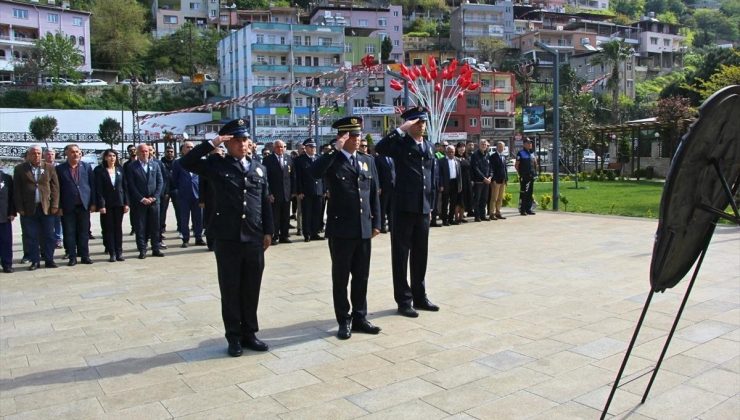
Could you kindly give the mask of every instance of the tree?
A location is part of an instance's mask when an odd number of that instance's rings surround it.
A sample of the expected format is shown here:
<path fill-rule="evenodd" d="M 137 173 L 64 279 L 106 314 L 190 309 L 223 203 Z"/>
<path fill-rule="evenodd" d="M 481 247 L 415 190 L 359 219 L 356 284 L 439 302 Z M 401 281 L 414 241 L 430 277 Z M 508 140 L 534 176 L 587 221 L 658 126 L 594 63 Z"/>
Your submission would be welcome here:
<path fill-rule="evenodd" d="M 618 14 L 629 16 L 631 18 L 636 18 L 642 15 L 645 8 L 645 0 L 617 0 L 610 2 L 610 8 Z"/>
<path fill-rule="evenodd" d="M 631 47 L 622 40 L 614 40 L 601 44 L 602 50 L 591 61 L 591 65 L 602 65 L 606 68 L 610 68 L 610 74 L 607 80 L 606 86 L 612 93 L 612 108 L 613 122 L 619 122 L 619 109 L 618 105 L 619 93 L 619 75 L 620 65 L 629 57 L 632 52 Z"/>
<path fill-rule="evenodd" d="M 478 49 L 478 58 L 482 61 L 487 61 L 491 63 L 495 63 L 507 46 L 506 42 L 499 38 L 493 37 L 482 37 L 477 40 L 476 45 Z"/>
<path fill-rule="evenodd" d="M 119 143 L 121 139 L 122 129 L 120 124 L 116 119 L 109 117 L 103 120 L 99 127 L 98 135 L 102 141 L 110 145 L 112 149 L 114 145 Z"/>
<path fill-rule="evenodd" d="M 151 44 L 149 36 L 144 32 L 147 26 L 146 15 L 148 10 L 135 0 L 119 0 L 115 1 L 96 1 L 92 7 L 91 30 L 91 43 L 95 68 L 103 68 L 120 70 L 135 63 L 145 55 Z"/>
<path fill-rule="evenodd" d="M 719 40 L 733 42 L 738 40 L 738 32 L 737 21 L 734 21 L 717 10 L 705 9 L 696 9 L 693 15 L 693 18 L 697 32 L 693 42 L 696 47 L 708 46 L 714 44 Z"/>
<path fill-rule="evenodd" d="M 682 97 L 671 97 L 659 100 L 655 109 L 655 114 L 657 121 L 665 127 L 662 131 L 666 139 L 668 139 L 667 144 L 669 155 L 672 157 L 676 150 L 680 137 L 687 126 L 685 123 L 686 119 L 695 116 L 695 110 L 691 108 L 689 99 Z"/>
<path fill-rule="evenodd" d="M 38 64 L 39 70 L 59 79 L 60 75 L 75 75 L 77 72 L 77 67 L 81 65 L 84 61 L 79 51 L 71 40 L 67 38 L 61 33 L 48 34 L 43 38 L 36 41 L 35 46 L 37 50 Z"/>
<path fill-rule="evenodd" d="M 383 40 L 381 46 L 381 58 L 382 62 L 387 62 L 390 56 L 393 47 L 392 42 L 389 37 L 386 36 Z"/>
<path fill-rule="evenodd" d="M 48 149 L 48 140 L 57 133 L 57 119 L 51 116 L 45 116 L 43 117 L 37 117 L 31 120 L 29 124 L 29 130 L 34 139 L 40 142 L 43 141 Z"/>
<path fill-rule="evenodd" d="M 218 31 L 211 29 L 199 29 L 191 24 L 186 24 L 174 33 L 168 36 L 160 38 L 154 42 L 146 60 L 148 64 L 146 72 L 152 74 L 157 70 L 169 70 L 182 75 L 193 75 L 198 69 L 217 66 L 217 45 L 221 35 Z"/>
<path fill-rule="evenodd" d="M 592 103 L 592 95 L 588 92 L 581 92 L 576 78 L 572 78 L 570 84 L 564 87 L 564 91 L 560 108 L 560 113 L 561 139 L 563 147 L 562 155 L 567 156 L 572 156 L 573 160 L 572 164 L 577 168 L 582 157 L 582 151 L 593 141 L 594 115 Z"/>
<path fill-rule="evenodd" d="M 730 85 L 740 85 L 740 66 L 736 65 L 726 65 L 722 64 L 716 73 L 715 73 L 707 80 L 701 80 L 701 85 L 694 90 L 701 95 L 701 99 L 704 100 L 720 89 Z"/>

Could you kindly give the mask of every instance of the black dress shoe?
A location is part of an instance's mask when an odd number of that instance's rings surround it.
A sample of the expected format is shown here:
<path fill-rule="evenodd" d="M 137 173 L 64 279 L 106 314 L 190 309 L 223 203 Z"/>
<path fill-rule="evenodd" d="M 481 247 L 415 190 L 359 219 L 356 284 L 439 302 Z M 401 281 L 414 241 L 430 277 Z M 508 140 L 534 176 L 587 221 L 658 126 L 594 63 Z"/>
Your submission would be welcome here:
<path fill-rule="evenodd" d="M 280 240 L 279 238 L 279 243 L 288 244 L 292 243 L 292 241 L 290 239 L 286 238 L 281 238 Z"/>
<path fill-rule="evenodd" d="M 380 233 L 384 234 L 388 233 L 388 230 L 385 228 L 381 228 Z"/>
<path fill-rule="evenodd" d="M 138 259 L 142 259 L 142 260 L 146 258 L 146 253 L 144 252 L 140 252 L 138 256 Z"/>
<path fill-rule="evenodd" d="M 304 242 L 309 242 L 312 240 L 308 237 L 305 237 L 304 240 Z"/>
<path fill-rule="evenodd" d="M 469 222 L 465 219 L 461 219 L 460 222 L 463 223 L 467 223 Z"/>
<path fill-rule="evenodd" d="M 93 261 L 88 257 L 83 257 L 81 258 L 81 262 L 82 264 L 86 264 L 88 265 L 93 264 Z"/>
<path fill-rule="evenodd" d="M 271 245 L 276 246 L 274 245 L 278 245 L 278 240 L 274 239 L 272 239 L 271 244 Z"/>
<path fill-rule="evenodd" d="M 242 347 L 239 341 L 235 340 L 229 342 L 227 352 L 231 357 L 238 357 L 242 355 L 243 354 Z"/>
<path fill-rule="evenodd" d="M 437 312 L 435 311 L 439 311 L 440 308 L 425 298 L 423 301 L 414 304 L 413 307 L 418 310 L 432 311 Z"/>
<path fill-rule="evenodd" d="M 443 221 L 442 226 L 448 226 L 451 224 L 448 222 L 444 222 Z"/>
<path fill-rule="evenodd" d="M 360 320 L 353 320 L 351 329 L 356 332 L 360 332 L 368 334 L 377 335 L 381 330 L 381 328 L 374 325 L 366 319 L 362 319 Z"/>
<path fill-rule="evenodd" d="M 529 215 L 534 215 L 537 214 L 533 211 L 527 211 L 526 213 Z"/>
<path fill-rule="evenodd" d="M 46 261 L 44 265 L 45 267 L 46 268 L 58 268 L 58 266 L 55 262 L 51 261 L 47 262 Z"/>
<path fill-rule="evenodd" d="M 407 306 L 406 305 L 402 306 L 398 306 L 398 313 L 403 316 L 413 318 L 415 318 L 419 316 L 417 311 L 415 311 L 411 306 Z"/>
<path fill-rule="evenodd" d="M 166 255 L 159 251 L 153 251 L 152 254 L 152 256 L 159 257 L 163 257 Z"/>
<path fill-rule="evenodd" d="M 187 242 L 183 242 L 180 247 L 183 248 L 188 248 L 188 244 Z"/>
<path fill-rule="evenodd" d="M 497 219 L 504 220 L 507 218 L 501 215 L 502 214 L 497 214 L 496 217 Z"/>
<path fill-rule="evenodd" d="M 339 323 L 339 327 L 338 329 L 337 336 L 339 339 L 344 340 L 349 339 L 351 336 L 351 322 L 348 320 Z"/>
<path fill-rule="evenodd" d="M 111 262 L 115 262 L 116 260 L 115 256 L 114 255 L 110 255 L 108 261 Z"/>
<path fill-rule="evenodd" d="M 67 266 L 73 266 L 77 265 L 77 259 L 75 258 L 70 258 L 67 264 Z"/>
<path fill-rule="evenodd" d="M 481 219 L 476 217 L 474 220 L 476 222 L 481 222 Z"/>
<path fill-rule="evenodd" d="M 315 235 L 311 237 L 311 240 L 316 240 L 320 241 L 325 240 L 325 238 L 320 236 L 321 235 Z"/>
<path fill-rule="evenodd" d="M 455 226 L 460 224 L 460 222 L 456 221 L 452 221 L 448 224 Z"/>
<path fill-rule="evenodd" d="M 201 239 L 196 239 L 195 244 L 197 246 L 206 246 L 206 242 L 205 242 Z"/>
<path fill-rule="evenodd" d="M 125 259 L 122 255 L 118 255 L 117 257 L 116 255 L 116 261 L 123 262 L 121 261 L 125 261 Z"/>
<path fill-rule="evenodd" d="M 520 212 L 521 217 L 522 216 L 526 216 L 528 214 L 525 212 Z"/>
<path fill-rule="evenodd" d="M 96 238 L 93 234 L 89 234 L 89 240 L 95 240 Z"/>
<path fill-rule="evenodd" d="M 3 270 L 4 273 L 13 273 L 14 271 L 14 269 L 13 268 L 8 266 L 4 266 L 2 270 Z"/>
<path fill-rule="evenodd" d="M 31 264 L 28 268 L 29 271 L 33 271 L 39 268 L 40 268 L 40 263 L 31 263 Z"/>
<path fill-rule="evenodd" d="M 269 346 L 265 343 L 257 338 L 253 334 L 243 337 L 241 340 L 241 346 L 246 347 L 254 351 L 263 352 L 269 350 Z"/>

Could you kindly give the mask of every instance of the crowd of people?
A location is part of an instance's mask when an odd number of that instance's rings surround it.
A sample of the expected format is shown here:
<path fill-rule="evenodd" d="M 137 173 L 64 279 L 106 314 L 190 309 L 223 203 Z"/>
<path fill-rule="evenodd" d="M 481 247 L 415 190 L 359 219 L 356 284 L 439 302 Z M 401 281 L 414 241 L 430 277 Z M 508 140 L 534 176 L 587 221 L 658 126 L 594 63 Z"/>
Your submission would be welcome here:
<path fill-rule="evenodd" d="M 472 217 L 475 222 L 506 219 L 500 211 L 508 180 L 504 143 L 498 142 L 491 153 L 488 142 L 431 145 L 423 136 L 428 116 L 424 107 L 412 107 L 402 115 L 405 122 L 377 143 L 373 152 L 361 135 L 362 117 L 351 116 L 336 121 L 337 137 L 318 155 L 316 142 L 309 137 L 291 154 L 283 141 L 275 141 L 271 150 L 258 155 L 242 118 L 226 124 L 215 139 L 198 144 L 186 141 L 180 145 L 179 159 L 171 145 L 158 160 L 150 144 L 129 145 L 125 164 L 112 148 L 105 151 L 95 169 L 81 159 L 80 147 L 71 143 L 64 148 L 65 162 L 57 164 L 54 150 L 34 145 L 28 148 L 24 162 L 15 167 L 13 178 L 0 171 L 0 255 L 4 272 L 13 272 L 11 221 L 20 214 L 23 243 L 23 260 L 30 262 L 28 269 L 55 268 L 54 251 L 64 248 L 67 265 L 92 264 L 89 248 L 91 213 L 99 212 L 104 248 L 110 262 L 124 261 L 122 218 L 128 212 L 139 258 L 145 260 L 149 249 L 154 257 L 164 257 L 167 209 L 173 203 L 181 248 L 189 247 L 192 232 L 193 244 L 215 252 L 228 354 L 239 357 L 244 347 L 263 352 L 269 347 L 255 336 L 258 328 L 256 312 L 266 249 L 270 246 L 289 243 L 293 227 L 305 242 L 328 240 L 335 312 L 339 327 L 337 337 L 348 340 L 353 332 L 376 334 L 381 330 L 367 319 L 366 296 L 372 238 L 382 233 L 391 233 L 394 296 L 400 316 L 418 317 L 418 311 L 439 311 L 427 296 L 425 282 L 429 227 L 457 225 Z M 529 140 L 517 155 L 516 166 L 521 184 L 520 215 L 532 214 L 531 197 L 535 163 Z"/>

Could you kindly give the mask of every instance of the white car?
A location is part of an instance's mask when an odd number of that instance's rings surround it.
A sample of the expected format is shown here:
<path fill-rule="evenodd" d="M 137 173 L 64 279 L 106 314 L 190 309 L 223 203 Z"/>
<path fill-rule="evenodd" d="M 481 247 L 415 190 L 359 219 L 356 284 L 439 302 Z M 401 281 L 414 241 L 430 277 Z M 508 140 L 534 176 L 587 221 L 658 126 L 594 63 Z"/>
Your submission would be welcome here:
<path fill-rule="evenodd" d="M 109 84 L 108 83 L 100 79 L 88 79 L 80 81 L 79 85 L 82 86 L 106 86 Z"/>
<path fill-rule="evenodd" d="M 41 85 L 46 86 L 76 86 L 75 84 L 63 78 L 46 77 L 42 81 Z"/>
<path fill-rule="evenodd" d="M 160 84 L 174 84 L 178 83 L 173 80 L 168 78 L 156 78 L 154 82 L 151 83 L 156 85 Z"/>
<path fill-rule="evenodd" d="M 584 163 L 589 162 L 594 163 L 597 159 L 596 154 L 593 150 L 589 149 L 584 149 L 583 152 L 583 161 Z"/>
<path fill-rule="evenodd" d="M 119 80 L 118 84 L 130 85 L 134 83 L 135 82 L 131 79 L 125 79 L 120 81 Z M 136 82 L 140 85 L 145 85 L 146 83 L 140 80 Z"/>

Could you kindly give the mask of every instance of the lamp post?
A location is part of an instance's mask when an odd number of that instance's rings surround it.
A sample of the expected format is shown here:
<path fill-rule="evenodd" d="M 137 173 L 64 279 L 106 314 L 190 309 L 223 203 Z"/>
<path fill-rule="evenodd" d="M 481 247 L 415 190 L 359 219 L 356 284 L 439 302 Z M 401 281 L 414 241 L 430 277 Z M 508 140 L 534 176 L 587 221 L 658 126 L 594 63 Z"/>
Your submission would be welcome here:
<path fill-rule="evenodd" d="M 559 126 L 560 120 L 559 107 L 560 109 L 559 92 L 560 72 L 559 74 L 560 59 L 558 50 L 539 41 L 536 41 L 535 45 L 554 55 L 554 77 L 553 81 L 554 85 L 553 92 L 553 176 L 553 211 L 559 211 L 559 156 L 560 134 Z"/>

